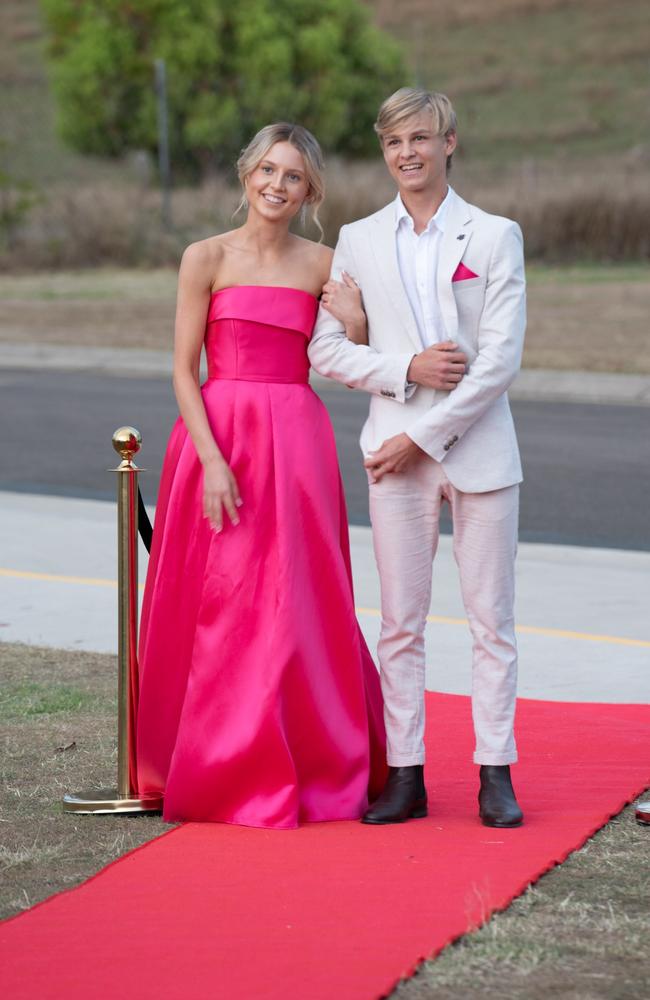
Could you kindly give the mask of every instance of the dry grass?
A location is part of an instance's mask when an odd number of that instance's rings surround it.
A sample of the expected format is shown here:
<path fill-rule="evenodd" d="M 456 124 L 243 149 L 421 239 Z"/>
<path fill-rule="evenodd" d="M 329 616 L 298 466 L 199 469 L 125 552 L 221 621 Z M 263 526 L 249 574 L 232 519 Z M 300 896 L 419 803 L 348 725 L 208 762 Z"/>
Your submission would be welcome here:
<path fill-rule="evenodd" d="M 150 290 L 149 272 L 130 272 L 128 277 L 140 279 L 141 295 L 136 298 L 122 293 L 118 286 L 111 292 L 91 297 L 83 296 L 84 278 L 92 275 L 95 287 L 100 286 L 104 272 L 86 272 L 78 276 L 77 287 L 69 297 L 50 298 L 30 292 L 25 296 L 15 290 L 12 298 L 0 302 L 0 340 L 16 343 L 65 344 L 101 347 L 119 347 L 168 350 L 172 349 L 176 280 L 175 271 L 153 272 L 156 276 L 164 274 L 168 281 L 164 290 Z M 107 272 L 119 280 L 119 272 Z M 42 283 L 47 287 L 47 274 Z"/>
<path fill-rule="evenodd" d="M 0 916 L 15 914 L 53 893 L 78 884 L 108 862 L 168 829 L 159 818 L 81 817 L 63 814 L 60 803 L 65 791 L 101 786 L 114 780 L 115 658 L 96 654 L 65 652 L 18 645 L 0 645 L 0 667 L 3 678 L 3 700 L 0 705 L 3 733 L 0 805 L 0 867 L 3 877 Z M 648 857 L 650 829 L 636 826 L 629 808 L 568 860 L 481 929 L 448 948 L 433 962 L 426 962 L 415 977 L 401 984 L 392 996 L 396 1000 L 461 1000 L 479 995 L 507 1000 L 547 1000 L 548 996 L 577 1000 L 627 1000 L 647 996 L 650 989 L 650 918 L 647 905 L 650 888 Z"/>
<path fill-rule="evenodd" d="M 153 188 L 134 179 L 121 181 L 69 184 L 65 182 L 53 184 L 42 190 L 39 199 L 22 224 L 14 226 L 9 240 L 0 251 L 0 261 L 7 269 L 28 270 L 80 267 L 85 268 L 109 265 L 153 267 L 178 263 L 183 248 L 187 243 L 233 227 L 232 215 L 238 200 L 235 190 L 220 179 L 207 182 L 199 188 L 176 190 L 174 197 L 174 226 L 170 232 L 160 223 L 160 194 Z"/>
<path fill-rule="evenodd" d="M 615 279 L 615 269 L 610 270 L 611 280 L 595 282 L 579 270 L 572 271 L 573 277 L 554 278 L 554 273 L 531 269 L 528 293 L 528 325 L 523 362 L 524 367 L 582 371 L 650 374 L 650 338 L 648 334 L 648 316 L 650 312 L 650 270 L 638 269 L 638 280 Z"/>
<path fill-rule="evenodd" d="M 558 9 L 565 8 L 571 4 L 579 7 L 584 6 L 584 0 L 488 0 L 454 0 L 453 5 L 444 0 L 402 0 L 398 6 L 391 0 L 368 0 L 368 5 L 374 9 L 379 23 L 396 27 L 402 26 L 411 19 L 423 17 L 444 28 L 448 28 L 454 24 L 490 22 L 496 18 L 503 18 L 515 15 L 529 15 L 533 13 L 546 13 Z"/>
<path fill-rule="evenodd" d="M 647 61 L 650 44 L 650 24 L 645 7 L 636 0 L 620 0 L 615 6 L 606 0 L 463 0 L 452 4 L 442 0 L 369 0 L 379 21 L 404 42 L 418 82 L 451 95 L 459 113 L 462 151 L 474 162 L 488 161 L 503 164 L 527 158 L 582 157 L 608 153 L 612 160 L 610 173 L 614 184 L 617 173 L 616 162 L 623 151 L 638 148 L 648 150 L 647 109 L 650 98 Z"/>
<path fill-rule="evenodd" d="M 76 272 L 65 271 L 0 276 L 0 342 L 172 349 L 176 274 L 171 268 L 151 271 L 105 269 Z M 643 265 L 552 268 L 537 266 L 529 267 L 528 322 L 524 366 L 529 368 L 640 373 L 650 374 L 650 339 L 647 335 L 647 318 L 650 313 L 650 269 Z"/>
<path fill-rule="evenodd" d="M 196 188 L 178 188 L 173 195 L 173 229 L 166 230 L 160 220 L 160 196 L 154 188 L 132 176 L 130 180 L 52 184 L 43 189 L 23 222 L 15 225 L 0 251 L 0 264 L 6 271 L 107 266 L 157 267 L 176 264 L 187 243 L 232 228 L 242 220 L 233 216 L 240 192 L 223 177 L 215 177 Z M 549 262 L 581 261 L 620 262 L 650 259 L 650 196 L 647 183 L 648 160 L 642 151 L 621 157 L 616 185 L 611 185 L 611 161 L 607 158 L 571 162 L 527 160 L 508 168 L 458 162 L 452 171 L 451 182 L 467 200 L 495 213 L 516 219 L 523 228 L 528 259 Z M 327 244 L 334 245 L 342 225 L 375 211 L 394 198 L 394 189 L 379 155 L 374 162 L 352 163 L 332 158 L 327 169 L 327 197 L 321 213 Z M 306 234 L 317 239 L 315 228 Z"/>
<path fill-rule="evenodd" d="M 169 828 L 157 817 L 136 818 L 82 817 L 62 813 L 61 800 L 66 792 L 110 786 L 115 783 L 115 709 L 116 670 L 115 657 L 4 644 L 0 646 L 2 752 L 0 804 L 0 868 L 3 886 L 0 901 L 0 918 L 21 911 L 53 893 L 78 884 L 110 861 Z"/>
<path fill-rule="evenodd" d="M 400 985 L 391 996 L 391 1000 L 455 1000 L 478 996 L 503 1000 L 533 1000 L 556 997 L 566 1000 L 632 1000 L 650 995 L 650 912 L 647 904 L 650 882 L 648 860 L 650 828 L 636 825 L 631 809 L 626 810 L 563 864 L 544 877 L 502 913 L 494 916 L 483 928 L 444 950 L 433 962 L 424 962 L 416 976 Z"/>

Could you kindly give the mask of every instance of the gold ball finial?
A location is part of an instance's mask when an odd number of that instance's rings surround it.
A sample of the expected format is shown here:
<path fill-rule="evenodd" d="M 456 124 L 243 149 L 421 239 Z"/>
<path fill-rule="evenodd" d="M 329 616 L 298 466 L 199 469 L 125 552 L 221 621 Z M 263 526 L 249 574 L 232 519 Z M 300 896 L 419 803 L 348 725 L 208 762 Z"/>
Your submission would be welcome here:
<path fill-rule="evenodd" d="M 142 442 L 142 437 L 139 431 L 135 428 L 128 426 L 124 426 L 117 429 L 112 436 L 112 443 L 115 450 L 120 456 L 124 462 L 131 464 L 133 458 L 140 449 Z"/>

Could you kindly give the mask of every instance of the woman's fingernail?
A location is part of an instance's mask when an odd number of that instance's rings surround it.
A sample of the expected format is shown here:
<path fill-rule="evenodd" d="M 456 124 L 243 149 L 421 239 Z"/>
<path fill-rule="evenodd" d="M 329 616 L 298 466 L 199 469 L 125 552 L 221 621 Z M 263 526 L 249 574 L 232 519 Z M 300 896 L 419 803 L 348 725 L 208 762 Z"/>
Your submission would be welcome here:
<path fill-rule="evenodd" d="M 237 507 L 241 507 L 243 504 L 243 500 L 239 499 L 238 498 L 235 502 L 235 504 Z"/>

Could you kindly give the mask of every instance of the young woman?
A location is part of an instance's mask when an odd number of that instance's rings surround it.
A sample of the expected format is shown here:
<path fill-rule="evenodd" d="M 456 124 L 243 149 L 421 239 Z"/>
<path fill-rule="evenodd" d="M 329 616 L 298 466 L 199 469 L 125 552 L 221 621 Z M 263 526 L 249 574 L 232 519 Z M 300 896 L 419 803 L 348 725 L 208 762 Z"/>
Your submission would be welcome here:
<path fill-rule="evenodd" d="M 164 462 L 142 615 L 140 657 L 141 681 L 137 738 L 138 783 L 141 793 L 162 793 L 166 820 L 220 821 L 262 827 L 293 828 L 300 822 L 359 818 L 385 778 L 383 718 L 378 676 L 354 615 L 346 512 L 332 429 L 326 410 L 308 384 L 307 348 L 318 309 L 318 296 L 330 273 L 331 250 L 289 233 L 292 219 L 310 207 L 316 219 L 323 192 L 321 151 L 314 137 L 302 127 L 280 123 L 261 129 L 237 161 L 248 217 L 240 229 L 193 244 L 186 250 L 180 267 L 175 338 L 174 385 L 181 415 L 172 432 Z M 351 280 L 337 290 L 335 307 L 351 338 L 365 339 L 365 320 L 357 289 Z M 199 386 L 199 356 L 205 346 L 209 379 Z"/>

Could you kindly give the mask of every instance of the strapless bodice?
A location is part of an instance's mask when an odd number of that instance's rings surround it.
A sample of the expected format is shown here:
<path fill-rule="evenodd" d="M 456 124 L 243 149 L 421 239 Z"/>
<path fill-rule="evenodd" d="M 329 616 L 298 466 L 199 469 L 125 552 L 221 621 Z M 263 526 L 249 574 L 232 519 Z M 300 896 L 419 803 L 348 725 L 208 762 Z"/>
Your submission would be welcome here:
<path fill-rule="evenodd" d="M 232 286 L 215 292 L 211 299 L 207 318 L 205 341 L 209 379 L 226 379 L 268 382 L 307 382 L 309 367 L 307 348 L 319 306 L 316 297 L 297 288 L 268 286 Z"/>

